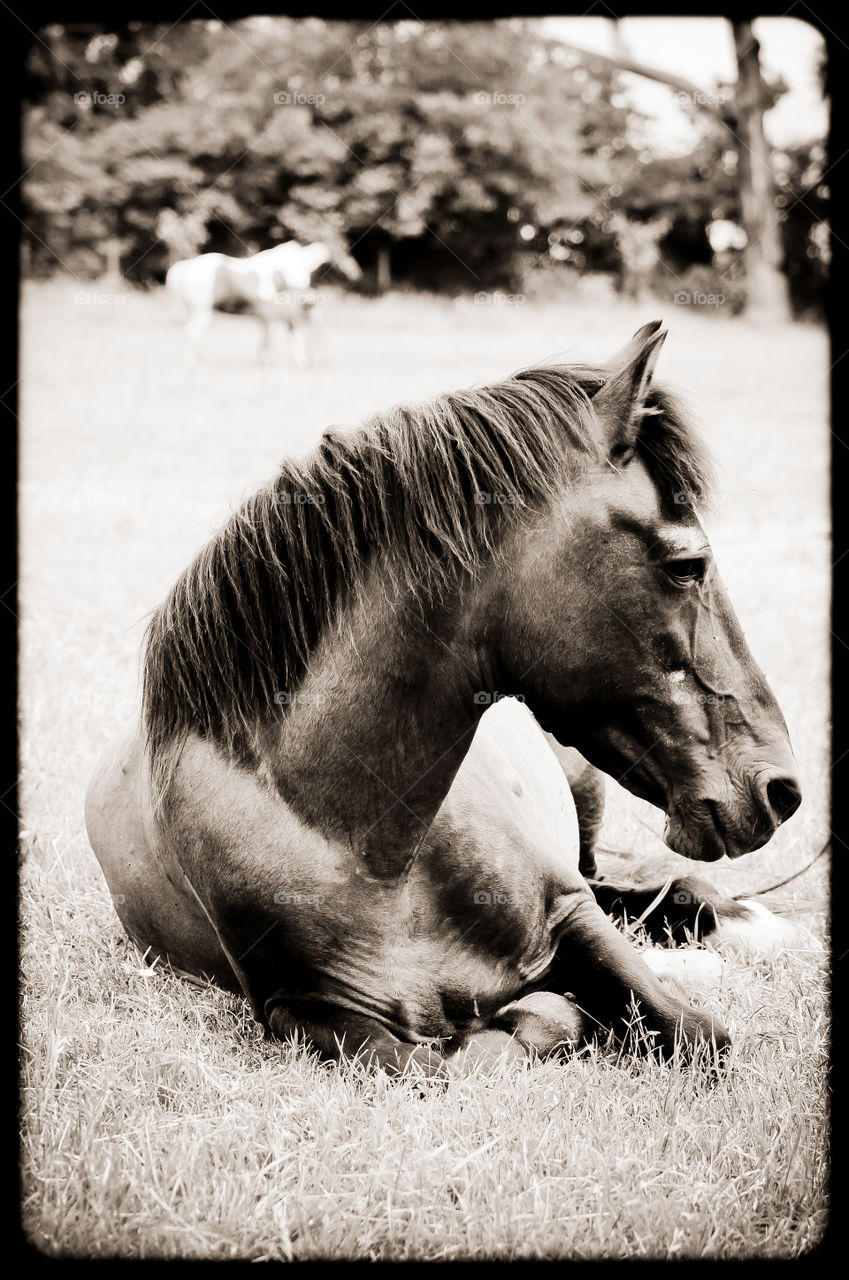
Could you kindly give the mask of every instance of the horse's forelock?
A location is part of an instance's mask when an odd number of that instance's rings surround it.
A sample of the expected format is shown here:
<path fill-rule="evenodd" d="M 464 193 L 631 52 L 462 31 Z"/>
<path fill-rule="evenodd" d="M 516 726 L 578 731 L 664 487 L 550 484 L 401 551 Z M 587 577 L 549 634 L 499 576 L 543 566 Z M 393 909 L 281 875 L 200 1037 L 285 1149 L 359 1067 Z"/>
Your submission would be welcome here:
<path fill-rule="evenodd" d="M 645 409 L 640 419 L 637 447 L 665 503 L 680 510 L 688 506 L 709 509 L 714 495 L 715 473 L 713 462 L 690 413 L 680 396 L 659 383 L 650 389 Z"/>

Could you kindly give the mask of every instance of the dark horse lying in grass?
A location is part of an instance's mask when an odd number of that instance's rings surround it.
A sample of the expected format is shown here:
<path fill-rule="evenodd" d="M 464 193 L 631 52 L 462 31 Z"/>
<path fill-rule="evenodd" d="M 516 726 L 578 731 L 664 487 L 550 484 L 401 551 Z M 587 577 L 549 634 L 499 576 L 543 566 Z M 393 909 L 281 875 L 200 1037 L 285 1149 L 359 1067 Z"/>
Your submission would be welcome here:
<path fill-rule="evenodd" d="M 664 334 L 657 323 L 645 326 L 608 368 L 533 367 L 496 384 L 376 416 L 352 433 L 328 431 L 308 461 L 284 463 L 277 477 L 245 503 L 184 572 L 150 624 L 145 648 L 143 724 L 109 749 L 86 799 L 88 832 L 130 938 L 181 970 L 245 993 L 258 1020 L 279 1037 L 301 1036 L 326 1056 L 358 1052 L 393 1070 L 415 1061 L 431 1069 L 475 1033 L 495 1028 L 527 1045 L 576 1039 L 585 1019 L 624 1035 L 634 998 L 660 1051 L 704 1038 L 723 1049 L 728 1036 L 717 1020 L 674 999 L 602 908 L 629 895 L 592 877 L 597 793 L 577 756 L 575 802 L 543 730 L 667 813 L 666 842 L 689 859 L 737 857 L 764 844 L 801 801 L 785 723 L 726 598 L 695 510 L 710 486 L 705 455 L 671 395 L 650 380 Z M 684 881 L 671 886 L 653 915 L 686 924 L 722 913 Z"/>

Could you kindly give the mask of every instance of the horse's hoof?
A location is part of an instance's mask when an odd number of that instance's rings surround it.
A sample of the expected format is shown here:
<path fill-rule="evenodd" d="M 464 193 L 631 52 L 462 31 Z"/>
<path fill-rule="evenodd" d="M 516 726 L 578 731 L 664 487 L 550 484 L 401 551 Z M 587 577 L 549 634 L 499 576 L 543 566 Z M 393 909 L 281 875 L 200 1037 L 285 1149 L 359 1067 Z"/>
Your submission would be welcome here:
<path fill-rule="evenodd" d="M 584 1039 L 589 1028 L 588 1020 L 573 1001 L 549 991 L 538 991 L 530 994 L 505 1006 L 496 1013 L 494 1022 L 498 1027 L 514 1034 L 520 1043 L 544 1056 L 574 1046 Z"/>
<path fill-rule="evenodd" d="M 689 1010 L 683 1028 L 679 1025 L 673 1045 L 669 1046 L 673 1051 L 678 1048 L 684 1066 L 702 1064 L 714 1078 L 721 1076 L 727 1067 L 732 1044 L 730 1035 L 720 1020 L 716 1017 Z"/>

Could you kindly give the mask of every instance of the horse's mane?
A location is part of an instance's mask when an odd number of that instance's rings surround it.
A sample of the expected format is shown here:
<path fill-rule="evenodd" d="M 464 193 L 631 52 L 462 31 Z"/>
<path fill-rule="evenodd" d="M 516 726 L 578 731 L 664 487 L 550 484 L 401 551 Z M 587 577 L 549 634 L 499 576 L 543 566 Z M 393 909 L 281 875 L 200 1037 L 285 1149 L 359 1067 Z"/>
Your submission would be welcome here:
<path fill-rule="evenodd" d="M 148 624 L 143 663 L 143 718 L 155 777 L 164 785 L 166 749 L 193 731 L 218 743 L 235 759 L 250 760 L 259 717 L 286 708 L 280 691 L 295 691 L 319 637 L 340 615 L 376 553 L 382 553 L 386 572 L 402 590 L 431 601 L 497 553 L 505 520 L 525 518 L 561 493 L 589 457 L 600 456 L 591 397 L 609 373 L 582 366 L 536 366 L 487 387 L 443 395 L 418 407 L 398 407 L 374 416 L 353 432 L 326 431 L 308 459 L 284 461 L 275 479 L 245 501 L 182 574 Z M 653 384 L 641 421 L 637 447 L 664 501 L 707 501 L 711 471 L 705 453 L 676 398 Z"/>

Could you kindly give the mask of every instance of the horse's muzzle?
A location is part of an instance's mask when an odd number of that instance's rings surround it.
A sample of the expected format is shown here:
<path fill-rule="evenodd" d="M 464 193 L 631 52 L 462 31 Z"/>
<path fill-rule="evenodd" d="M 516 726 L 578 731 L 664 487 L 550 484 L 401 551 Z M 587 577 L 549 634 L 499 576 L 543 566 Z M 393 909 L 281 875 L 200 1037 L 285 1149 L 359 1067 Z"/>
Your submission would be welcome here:
<path fill-rule="evenodd" d="M 764 804 L 773 814 L 776 826 L 780 825 L 793 815 L 801 804 L 801 792 L 797 779 L 791 777 L 778 775 L 768 779 L 763 788 L 765 796 Z"/>
<path fill-rule="evenodd" d="M 744 791 L 748 801 L 739 812 L 726 803 L 707 797 L 688 803 L 679 801 L 669 812 L 664 838 L 669 847 L 692 860 L 714 861 L 724 856 L 735 859 L 766 845 L 781 824 L 795 813 L 801 802 L 801 791 L 797 778 L 784 771 L 760 771 Z"/>
<path fill-rule="evenodd" d="M 735 858 L 763 847 L 773 836 L 778 828 L 795 813 L 801 803 L 801 790 L 797 779 L 789 775 L 776 772 L 771 774 L 759 774 L 752 790 L 757 817 L 751 828 L 751 837 L 747 840 L 725 838 L 728 857 Z"/>

